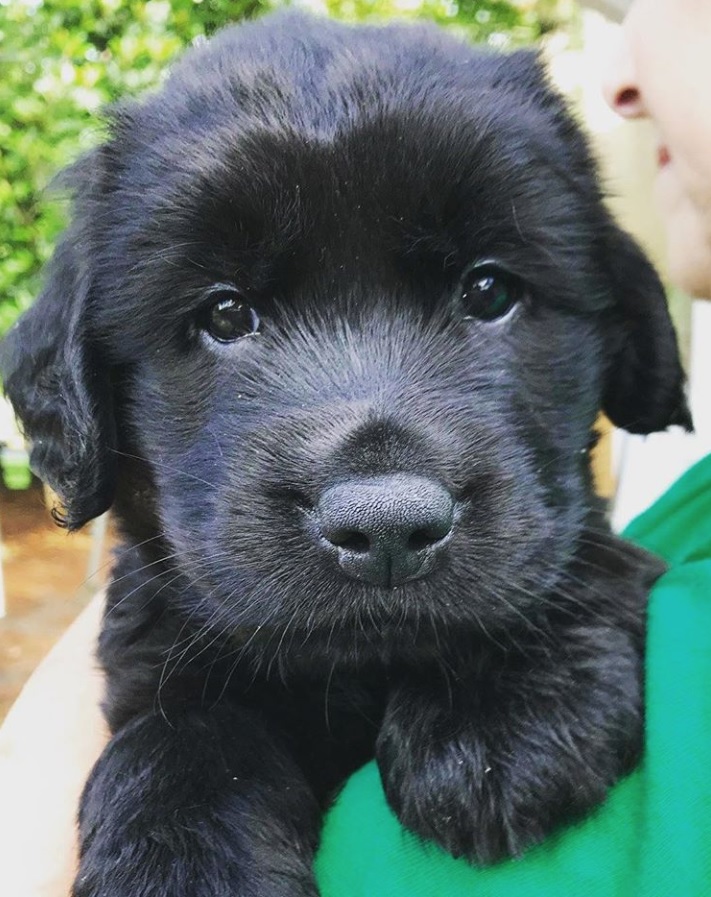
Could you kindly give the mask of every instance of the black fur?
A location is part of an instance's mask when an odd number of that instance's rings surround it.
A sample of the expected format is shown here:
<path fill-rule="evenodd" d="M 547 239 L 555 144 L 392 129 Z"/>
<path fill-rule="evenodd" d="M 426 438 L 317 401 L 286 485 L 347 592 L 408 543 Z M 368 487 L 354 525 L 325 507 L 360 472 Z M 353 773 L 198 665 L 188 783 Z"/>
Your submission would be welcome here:
<path fill-rule="evenodd" d="M 110 588 L 99 654 L 108 679 L 105 709 L 114 737 L 92 774 L 81 807 L 81 866 L 74 897 L 186 897 L 317 894 L 311 868 L 321 811 L 343 778 L 375 753 L 389 802 L 408 828 L 475 862 L 516 854 L 595 805 L 640 756 L 643 718 L 642 673 L 646 595 L 662 564 L 612 535 L 591 486 L 589 447 L 598 410 L 635 433 L 689 424 L 676 345 L 659 280 L 639 249 L 605 211 L 586 143 L 531 52 L 502 56 L 477 52 L 429 27 L 352 28 L 285 14 L 225 32 L 184 56 L 160 91 L 114 110 L 108 142 L 74 166 L 74 222 L 57 251 L 44 293 L 4 343 L 4 383 L 31 440 L 34 469 L 58 491 L 71 530 L 112 505 L 123 539 Z M 318 499 L 336 483 L 397 473 L 439 483 L 456 501 L 454 530 L 430 574 L 389 588 L 345 577 L 318 533 Z M 473 262 L 493 259 L 528 286 L 512 314 L 493 322 L 464 319 L 458 284 Z M 200 330 L 207 292 L 217 282 L 238 286 L 262 319 L 261 334 L 219 345 Z"/>

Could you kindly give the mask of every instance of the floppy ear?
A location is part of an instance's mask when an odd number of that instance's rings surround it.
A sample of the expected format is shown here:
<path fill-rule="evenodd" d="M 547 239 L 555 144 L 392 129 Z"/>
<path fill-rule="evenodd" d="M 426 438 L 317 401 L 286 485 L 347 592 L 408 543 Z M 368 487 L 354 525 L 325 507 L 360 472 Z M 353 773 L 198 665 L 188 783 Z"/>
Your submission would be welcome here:
<path fill-rule="evenodd" d="M 604 221 L 600 223 L 598 252 L 602 270 L 607 271 L 612 294 L 608 317 L 609 363 L 603 397 L 603 410 L 615 425 L 633 433 L 648 434 L 677 424 L 690 431 L 694 428 L 684 393 L 684 374 L 680 361 L 675 332 L 668 312 L 664 288 L 652 265 L 635 241 L 616 224 L 605 210 Z M 539 54 L 529 51 L 517 51 L 501 60 L 500 79 L 518 91 L 524 86 L 527 103 L 533 98 L 539 108 L 547 112 L 546 133 L 552 126 L 559 139 L 552 162 L 548 145 L 544 150 L 551 164 L 557 164 L 572 184 L 585 195 L 600 201 L 595 162 L 564 98 L 550 83 L 547 70 Z"/>
<path fill-rule="evenodd" d="M 115 431 L 108 371 L 88 335 L 87 311 L 90 295 L 90 269 L 80 236 L 74 227 L 65 235 L 48 267 L 46 285 L 33 307 L 21 317 L 7 335 L 0 350 L 0 366 L 5 390 L 16 411 L 30 445 L 30 463 L 33 471 L 57 493 L 65 509 L 54 517 L 72 531 L 105 511 L 112 503 L 115 475 Z"/>
<path fill-rule="evenodd" d="M 675 332 L 668 311 L 664 288 L 652 265 L 635 241 L 615 225 L 610 223 L 605 248 L 605 263 L 611 275 L 614 305 L 609 313 L 612 350 L 603 399 L 603 409 L 615 425 L 633 433 L 648 434 L 676 424 L 691 432 L 693 426 L 684 391 L 685 378 L 680 360 Z"/>

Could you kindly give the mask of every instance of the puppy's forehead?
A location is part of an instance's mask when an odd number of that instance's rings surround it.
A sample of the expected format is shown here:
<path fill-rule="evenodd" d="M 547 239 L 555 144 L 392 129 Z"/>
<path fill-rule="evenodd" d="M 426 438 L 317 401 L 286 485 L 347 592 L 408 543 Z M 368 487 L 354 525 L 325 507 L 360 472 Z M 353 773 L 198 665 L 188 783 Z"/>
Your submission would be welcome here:
<path fill-rule="evenodd" d="M 481 53 L 431 27 L 354 28 L 290 14 L 223 32 L 207 45 L 187 54 L 158 94 L 117 114 L 113 147 L 120 179 L 110 201 L 125 204 L 129 226 L 112 230 L 128 234 L 141 253 L 135 269 L 155 263 L 145 247 L 155 245 L 155 258 L 178 268 L 187 258 L 217 279 L 234 279 L 234 272 L 281 257 L 298 254 L 307 269 L 326 263 L 339 270 L 360 256 L 386 271 L 394 258 L 416 253 L 464 264 L 491 253 L 504 262 L 513 254 L 524 269 L 542 269 L 540 245 L 561 270 L 582 271 L 586 263 L 580 256 L 595 229 L 590 214 L 598 195 L 585 144 L 547 83 L 535 54 L 524 52 L 506 56 Z"/>
<path fill-rule="evenodd" d="M 501 204 L 527 190 L 531 166 L 561 159 L 569 149 L 562 141 L 553 153 L 549 92 L 533 54 L 505 57 L 472 52 L 470 48 L 429 27 L 356 28 L 290 15 L 225 32 L 208 45 L 188 54 L 169 79 L 163 91 L 130 116 L 131 132 L 126 137 L 135 157 L 143 158 L 142 147 L 151 146 L 153 158 L 144 167 L 149 179 L 157 167 L 187 197 L 227 193 L 246 219 L 287 203 L 312 201 L 314 209 L 322 209 L 325 196 L 333 199 L 346 193 L 389 201 L 388 214 L 408 214 L 413 206 L 452 209 L 452 198 L 477 202 L 484 217 L 496 196 Z M 172 191 L 152 190 L 147 180 L 147 198 L 172 200 Z"/>

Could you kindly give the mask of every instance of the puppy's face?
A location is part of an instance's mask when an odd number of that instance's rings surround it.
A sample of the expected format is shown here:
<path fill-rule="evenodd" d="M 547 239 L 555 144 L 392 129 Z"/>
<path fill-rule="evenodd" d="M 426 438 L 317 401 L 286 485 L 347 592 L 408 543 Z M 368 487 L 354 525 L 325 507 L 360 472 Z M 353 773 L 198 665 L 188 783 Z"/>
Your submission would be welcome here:
<path fill-rule="evenodd" d="M 287 18 L 224 34 L 212 46 L 189 55 L 159 94 L 117 114 L 112 141 L 84 165 L 68 268 L 83 254 L 84 297 L 73 316 L 81 348 L 86 411 L 93 416 L 93 502 L 107 504 L 115 472 L 106 456 L 143 458 L 150 504 L 179 571 L 191 582 L 192 610 L 222 626 L 296 635 L 349 650 L 423 640 L 453 624 L 493 633 L 532 618 L 543 595 L 562 583 L 590 512 L 589 448 L 593 423 L 602 406 L 621 424 L 643 433 L 686 420 L 676 348 L 657 279 L 637 248 L 615 228 L 602 208 L 584 144 L 530 56 L 480 57 L 428 30 L 354 31 Z M 134 477 L 119 461 L 117 500 L 130 533 L 140 510 Z M 95 393 L 110 389 L 116 408 L 97 412 Z"/>

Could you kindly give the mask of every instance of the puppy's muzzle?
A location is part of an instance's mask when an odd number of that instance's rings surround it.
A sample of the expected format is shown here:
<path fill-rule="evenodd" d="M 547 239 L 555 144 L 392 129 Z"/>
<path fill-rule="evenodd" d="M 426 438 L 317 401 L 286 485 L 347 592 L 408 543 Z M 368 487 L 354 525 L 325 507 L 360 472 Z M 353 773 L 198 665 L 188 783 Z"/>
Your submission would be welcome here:
<path fill-rule="evenodd" d="M 432 480 L 409 474 L 390 475 L 347 481 L 330 487 L 322 495 L 316 508 L 321 548 L 336 558 L 345 575 L 380 587 L 393 587 L 410 580 L 424 577 L 434 569 L 451 537 L 455 513 L 454 499 L 446 489 Z"/>

